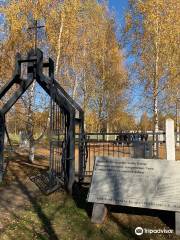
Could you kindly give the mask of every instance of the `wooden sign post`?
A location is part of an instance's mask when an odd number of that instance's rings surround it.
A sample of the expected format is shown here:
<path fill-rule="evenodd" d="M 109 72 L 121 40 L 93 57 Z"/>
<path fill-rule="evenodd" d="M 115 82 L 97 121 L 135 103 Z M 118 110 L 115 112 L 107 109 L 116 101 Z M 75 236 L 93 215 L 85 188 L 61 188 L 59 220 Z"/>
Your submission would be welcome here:
<path fill-rule="evenodd" d="M 177 160 L 175 158 L 175 143 L 174 124 L 174 120 L 173 120 L 169 118 L 169 119 L 166 120 L 166 154 L 167 160 L 173 161 Z M 179 212 L 175 212 L 175 231 L 177 235 L 180 235 L 180 212 L 178 211 Z"/>
<path fill-rule="evenodd" d="M 166 120 L 166 159 L 168 160 L 175 161 L 175 142 L 174 125 L 174 120 L 173 120 L 169 118 L 167 119 Z"/>

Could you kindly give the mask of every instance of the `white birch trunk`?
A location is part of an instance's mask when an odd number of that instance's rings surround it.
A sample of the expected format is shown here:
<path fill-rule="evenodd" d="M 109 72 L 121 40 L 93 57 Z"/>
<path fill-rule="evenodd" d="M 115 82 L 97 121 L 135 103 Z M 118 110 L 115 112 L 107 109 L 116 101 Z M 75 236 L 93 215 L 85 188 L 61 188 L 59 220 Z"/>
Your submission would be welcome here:
<path fill-rule="evenodd" d="M 157 8 L 157 12 L 156 29 L 156 33 L 157 39 L 155 43 L 155 55 L 156 53 L 155 60 L 155 72 L 154 76 L 155 74 L 154 83 L 154 96 L 153 94 L 154 102 L 154 131 L 157 132 L 158 132 L 159 128 L 158 127 L 158 96 L 159 80 L 158 82 L 159 78 L 159 73 L 158 75 L 159 71 L 159 27 L 158 14 L 158 10 Z"/>
<path fill-rule="evenodd" d="M 35 147 L 33 141 L 31 144 L 30 142 L 29 155 L 29 161 L 33 163 L 34 161 L 35 151 Z"/>
<path fill-rule="evenodd" d="M 77 81 L 77 76 L 76 74 L 75 81 L 73 91 L 72 98 L 75 99 L 76 95 L 78 82 Z"/>
<path fill-rule="evenodd" d="M 176 140 L 176 146 L 179 147 L 180 145 L 179 140 L 180 142 L 180 100 L 178 97 L 176 105 L 176 131 L 177 135 Z M 179 93 L 178 95 L 180 95 Z"/>
<path fill-rule="evenodd" d="M 28 123 L 27 130 L 28 134 L 29 148 L 29 161 L 32 162 L 34 161 L 34 146 L 33 129 L 33 105 L 34 101 L 35 87 L 35 83 L 36 85 L 35 81 L 34 81 L 29 91 L 29 101 L 28 118 Z"/>
<path fill-rule="evenodd" d="M 76 72 L 75 70 L 75 80 L 73 88 L 72 98 L 75 99 L 77 91 L 78 81 L 78 71 Z M 74 65 L 75 64 L 72 65 L 74 70 L 76 69 Z M 73 61 L 75 60 L 74 58 Z"/>
<path fill-rule="evenodd" d="M 62 35 L 64 24 L 64 17 L 62 12 L 61 19 L 61 23 L 59 32 L 58 41 L 57 48 L 58 52 L 57 50 L 57 55 L 55 69 L 55 76 L 57 76 L 59 67 L 59 63 L 61 52 L 61 43 Z"/>
<path fill-rule="evenodd" d="M 156 30 L 156 35 L 157 39 L 155 41 L 155 70 L 154 75 L 153 98 L 153 103 L 154 121 L 154 133 L 157 133 L 159 129 L 158 124 L 158 97 L 159 79 L 159 28 L 158 13 L 158 9 L 156 9 L 157 16 L 156 21 L 156 27 L 155 32 Z M 158 144 L 156 140 L 158 140 L 157 137 L 157 135 L 155 135 L 153 141 L 154 139 L 154 156 L 157 157 L 158 157 L 157 154 Z"/>

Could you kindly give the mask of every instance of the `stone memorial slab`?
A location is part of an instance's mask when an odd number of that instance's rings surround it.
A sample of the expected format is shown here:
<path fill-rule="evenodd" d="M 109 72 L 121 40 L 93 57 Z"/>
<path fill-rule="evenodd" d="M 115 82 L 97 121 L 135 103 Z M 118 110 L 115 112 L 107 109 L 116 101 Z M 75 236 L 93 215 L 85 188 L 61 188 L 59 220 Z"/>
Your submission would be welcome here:
<path fill-rule="evenodd" d="M 100 157 L 96 157 L 92 180 L 90 190 L 88 196 L 88 202 L 101 203 L 103 204 L 118 205 L 135 207 L 175 211 L 180 211 L 180 162 L 154 159 L 143 159 L 121 158 Z"/>

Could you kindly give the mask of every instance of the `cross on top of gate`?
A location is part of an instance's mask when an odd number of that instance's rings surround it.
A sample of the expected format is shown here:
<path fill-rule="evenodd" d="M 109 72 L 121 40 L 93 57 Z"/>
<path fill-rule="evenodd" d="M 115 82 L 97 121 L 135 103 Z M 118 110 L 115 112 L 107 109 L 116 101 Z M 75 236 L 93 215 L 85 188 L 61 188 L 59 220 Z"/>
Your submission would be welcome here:
<path fill-rule="evenodd" d="M 32 26 L 27 29 L 35 31 L 34 32 L 34 48 L 36 53 L 37 47 L 37 41 L 38 41 L 37 37 L 38 33 L 38 29 L 45 27 L 46 26 L 38 26 L 38 21 L 36 20 L 33 21 L 33 26 Z"/>

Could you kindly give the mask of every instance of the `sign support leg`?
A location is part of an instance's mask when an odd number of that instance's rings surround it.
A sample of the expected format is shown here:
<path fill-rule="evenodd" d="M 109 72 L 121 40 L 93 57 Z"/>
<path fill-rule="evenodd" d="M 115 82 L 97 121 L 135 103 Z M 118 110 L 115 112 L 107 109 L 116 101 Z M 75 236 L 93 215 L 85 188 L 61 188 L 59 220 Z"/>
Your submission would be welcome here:
<path fill-rule="evenodd" d="M 91 222 L 97 224 L 102 224 L 104 221 L 106 217 L 107 213 L 107 206 L 106 208 L 105 204 L 98 203 L 94 203 L 93 205 L 93 209 L 92 213 Z"/>

